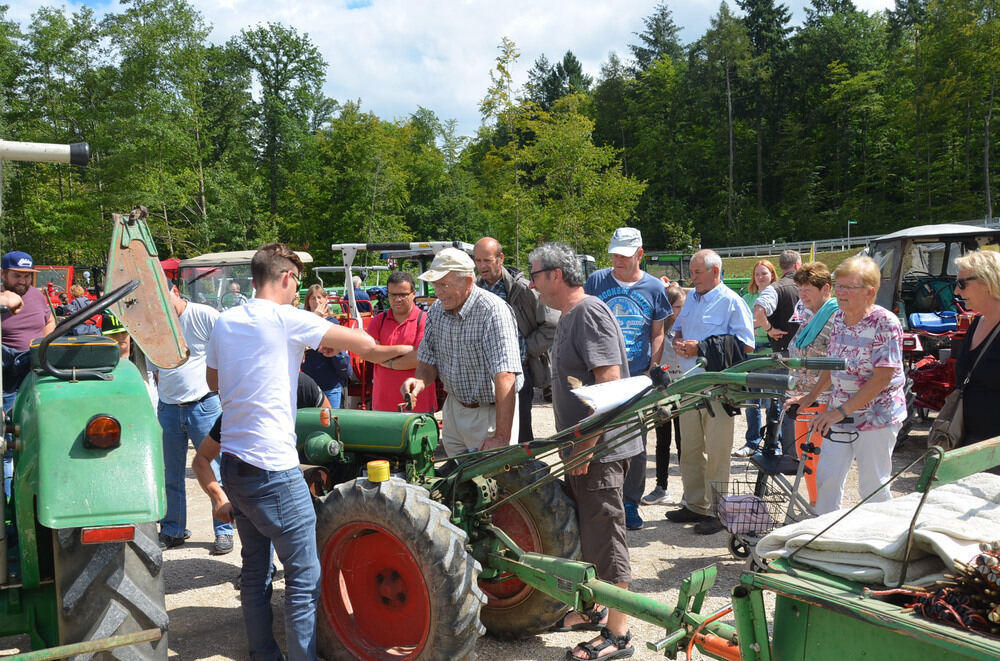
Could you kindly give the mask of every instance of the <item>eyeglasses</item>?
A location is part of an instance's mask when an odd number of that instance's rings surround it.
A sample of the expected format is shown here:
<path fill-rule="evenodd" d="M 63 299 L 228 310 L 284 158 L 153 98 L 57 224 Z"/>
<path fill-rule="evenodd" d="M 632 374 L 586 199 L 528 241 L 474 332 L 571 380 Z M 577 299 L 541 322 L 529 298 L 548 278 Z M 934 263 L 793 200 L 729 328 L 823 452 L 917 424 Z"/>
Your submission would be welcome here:
<path fill-rule="evenodd" d="M 297 284 L 301 285 L 301 275 L 297 272 L 293 270 L 286 269 L 281 271 L 282 274 L 287 273 L 293 277 L 296 280 Z"/>
<path fill-rule="evenodd" d="M 529 278 L 531 282 L 535 282 L 535 276 L 541 273 L 549 271 L 555 270 L 555 267 L 549 267 L 543 268 L 538 270 L 529 272 Z"/>
<path fill-rule="evenodd" d="M 958 289 L 962 290 L 966 289 L 968 282 L 980 279 L 976 276 L 970 276 L 965 278 L 956 278 L 956 284 Z"/>
<path fill-rule="evenodd" d="M 838 291 L 851 292 L 868 288 L 868 285 L 848 285 L 834 284 L 834 289 Z"/>
<path fill-rule="evenodd" d="M 416 292 L 411 291 L 409 292 L 401 293 L 397 293 L 389 292 L 388 295 L 390 298 L 399 299 L 403 299 L 412 295 Z"/>

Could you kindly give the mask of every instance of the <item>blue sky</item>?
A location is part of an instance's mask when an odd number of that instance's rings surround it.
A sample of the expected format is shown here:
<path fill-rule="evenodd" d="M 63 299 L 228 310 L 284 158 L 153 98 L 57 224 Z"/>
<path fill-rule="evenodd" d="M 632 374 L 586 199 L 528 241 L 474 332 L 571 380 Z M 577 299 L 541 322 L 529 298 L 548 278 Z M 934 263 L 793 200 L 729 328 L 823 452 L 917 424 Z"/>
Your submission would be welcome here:
<path fill-rule="evenodd" d="M 189 0 L 213 28 L 210 39 L 221 44 L 244 28 L 267 22 L 281 22 L 309 35 L 328 63 L 325 94 L 340 101 L 361 99 L 363 107 L 386 119 L 404 118 L 420 106 L 433 110 L 442 120 L 455 118 L 461 135 L 473 135 L 480 124 L 478 105 L 486 90 L 501 40 L 505 35 L 516 43 L 522 54 L 513 72 L 516 84 L 523 84 L 535 59 L 543 53 L 553 62 L 571 49 L 594 78 L 612 50 L 626 60 L 629 46 L 643 27 L 642 19 L 652 13 L 657 0 L 314 0 Z M 719 0 L 668 1 L 685 43 L 695 40 L 705 32 L 711 16 L 718 12 Z M 19 0 L 10 4 L 9 17 L 25 25 L 39 6 L 65 6 L 71 9 L 86 4 L 101 14 L 116 5 L 108 0 L 63 3 L 40 0 Z M 859 9 L 877 11 L 894 6 L 894 0 L 854 0 Z M 805 17 L 802 8 L 809 0 L 786 0 L 796 25 Z"/>

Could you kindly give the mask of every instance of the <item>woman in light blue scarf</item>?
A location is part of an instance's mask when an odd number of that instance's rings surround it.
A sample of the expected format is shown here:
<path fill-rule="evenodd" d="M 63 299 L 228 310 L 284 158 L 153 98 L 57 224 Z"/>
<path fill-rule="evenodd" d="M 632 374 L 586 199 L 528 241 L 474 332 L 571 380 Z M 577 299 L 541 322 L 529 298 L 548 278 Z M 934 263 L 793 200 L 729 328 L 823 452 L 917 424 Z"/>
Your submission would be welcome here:
<path fill-rule="evenodd" d="M 802 322 L 789 346 L 790 357 L 826 357 L 831 329 L 833 314 L 838 308 L 836 299 L 831 297 L 832 285 L 831 272 L 823 262 L 813 262 L 804 265 L 795 273 L 794 280 L 798 286 L 801 305 Z M 819 370 L 794 370 L 797 381 L 795 387 L 787 392 L 788 397 L 800 396 L 810 392 L 820 376 Z M 795 420 L 785 416 L 780 430 L 783 453 L 797 456 Z M 818 402 L 824 409 L 826 402 Z"/>

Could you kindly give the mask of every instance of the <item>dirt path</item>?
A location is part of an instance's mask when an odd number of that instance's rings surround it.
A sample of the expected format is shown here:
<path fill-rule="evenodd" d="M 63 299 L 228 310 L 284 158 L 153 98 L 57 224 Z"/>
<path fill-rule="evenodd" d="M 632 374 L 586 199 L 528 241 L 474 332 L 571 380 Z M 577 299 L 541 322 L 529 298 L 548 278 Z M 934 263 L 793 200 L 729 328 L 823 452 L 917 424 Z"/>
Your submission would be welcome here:
<path fill-rule="evenodd" d="M 213 540 L 209 505 L 189 470 L 187 483 L 189 519 L 188 524 L 194 535 L 183 547 L 166 551 L 167 604 L 171 619 L 170 630 L 171 657 L 185 661 L 197 659 L 248 659 L 238 593 L 232 583 L 239 571 L 239 542 L 234 553 L 220 557 L 208 555 Z M 676 603 L 678 585 L 690 572 L 715 563 L 719 569 L 718 581 L 705 608 L 712 610 L 727 605 L 729 592 L 738 580 L 745 564 L 732 558 L 727 551 L 728 533 L 722 532 L 707 537 L 695 535 L 689 527 L 667 522 L 663 515 L 680 501 L 681 483 L 673 457 L 669 486 L 671 505 L 640 508 L 646 525 L 642 530 L 629 533 L 633 575 L 632 590 L 667 604 Z M 567 648 L 585 638 L 579 632 L 534 636 L 518 642 L 502 642 L 486 637 L 477 646 L 478 658 L 514 660 L 562 659 Z M 631 626 L 638 659 L 663 658 L 645 648 L 645 642 L 660 639 L 665 632 L 651 625 L 633 620 Z M 899 467 L 911 460 L 924 444 L 923 434 L 919 431 L 897 452 L 894 463 Z M 538 436 L 553 432 L 551 405 L 535 405 L 535 431 Z M 283 638 L 282 623 L 283 583 L 279 576 L 274 592 L 275 630 L 281 644 Z M 852 471 L 847 491 L 848 499 L 856 499 L 856 477 Z M 647 475 L 647 492 L 654 486 L 654 464 L 650 459 Z M 745 427 L 742 415 L 737 421 L 736 439 L 742 439 Z M 898 494 L 912 485 L 912 478 L 893 489 Z M 733 473 L 743 470 L 743 462 L 734 459 Z"/>

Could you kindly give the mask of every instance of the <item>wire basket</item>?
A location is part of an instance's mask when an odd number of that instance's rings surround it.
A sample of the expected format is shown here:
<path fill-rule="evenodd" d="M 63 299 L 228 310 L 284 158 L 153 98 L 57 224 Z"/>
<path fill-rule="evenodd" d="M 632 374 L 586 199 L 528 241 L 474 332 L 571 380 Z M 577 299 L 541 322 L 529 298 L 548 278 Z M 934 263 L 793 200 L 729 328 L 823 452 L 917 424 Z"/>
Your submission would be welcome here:
<path fill-rule="evenodd" d="M 730 533 L 760 537 L 783 523 L 789 500 L 789 496 L 766 480 L 758 486 L 756 479 L 734 478 L 727 482 L 711 482 L 713 508 L 719 520 Z"/>

